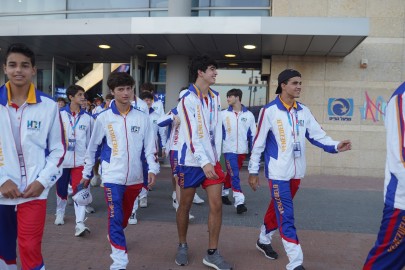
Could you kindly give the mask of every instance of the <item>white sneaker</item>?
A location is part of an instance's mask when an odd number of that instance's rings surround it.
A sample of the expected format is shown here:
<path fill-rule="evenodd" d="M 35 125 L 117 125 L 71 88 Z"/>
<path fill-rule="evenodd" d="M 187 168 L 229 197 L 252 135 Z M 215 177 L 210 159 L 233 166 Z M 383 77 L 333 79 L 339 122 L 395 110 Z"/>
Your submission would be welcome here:
<path fill-rule="evenodd" d="M 86 232 L 90 233 L 90 229 L 89 228 L 85 226 L 84 222 L 79 222 L 76 224 L 75 231 L 75 236 L 77 237 L 84 236 Z"/>
<path fill-rule="evenodd" d="M 142 208 L 146 208 L 148 204 L 147 201 L 147 197 L 142 197 L 144 198 L 140 198 L 139 201 L 139 206 Z"/>
<path fill-rule="evenodd" d="M 95 175 L 90 181 L 90 185 L 94 187 L 99 186 L 101 183 L 101 179 L 99 175 Z"/>
<path fill-rule="evenodd" d="M 132 213 L 128 221 L 128 224 L 132 225 L 136 225 L 137 223 L 136 212 Z"/>
<path fill-rule="evenodd" d="M 85 209 L 86 213 L 90 214 L 91 213 L 95 213 L 95 209 L 90 205 L 87 205 Z"/>
<path fill-rule="evenodd" d="M 173 207 L 176 211 L 178 209 L 179 205 L 176 199 L 173 199 L 172 204 Z"/>
<path fill-rule="evenodd" d="M 189 220 L 191 220 L 195 218 L 195 216 L 190 213 L 189 214 Z"/>
<path fill-rule="evenodd" d="M 196 204 L 201 204 L 205 202 L 202 198 L 199 197 L 197 193 L 196 192 L 193 199 L 193 203 Z"/>
<path fill-rule="evenodd" d="M 57 212 L 56 217 L 54 224 L 57 225 L 64 225 L 64 214 L 60 213 L 58 213 Z"/>

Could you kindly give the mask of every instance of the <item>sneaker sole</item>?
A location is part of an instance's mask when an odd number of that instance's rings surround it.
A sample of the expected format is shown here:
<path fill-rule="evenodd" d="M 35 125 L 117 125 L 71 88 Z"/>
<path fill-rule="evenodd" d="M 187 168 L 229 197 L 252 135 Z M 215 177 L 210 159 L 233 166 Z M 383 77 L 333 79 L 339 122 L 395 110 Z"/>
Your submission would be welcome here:
<path fill-rule="evenodd" d="M 90 230 L 87 228 L 86 227 L 83 231 L 78 234 L 75 233 L 75 236 L 78 237 L 84 236 L 86 232 L 90 233 Z"/>
<path fill-rule="evenodd" d="M 209 262 L 205 260 L 205 257 L 203 260 L 203 264 L 207 266 L 211 267 L 217 270 L 223 270 L 217 266 L 216 265 Z M 232 270 L 232 268 L 228 268 L 231 270 Z"/>
<path fill-rule="evenodd" d="M 264 250 L 257 245 L 257 242 L 256 244 L 256 248 L 265 255 L 265 257 L 269 259 L 274 260 L 278 258 L 278 256 L 276 257 L 271 257 L 266 254 Z"/>
<path fill-rule="evenodd" d="M 206 201 L 193 201 L 193 204 L 202 204 Z"/>
<path fill-rule="evenodd" d="M 188 262 L 187 262 L 184 264 L 178 263 L 175 259 L 175 263 L 180 266 L 184 266 L 188 265 Z"/>
<path fill-rule="evenodd" d="M 128 224 L 132 225 L 136 225 L 137 224 L 137 220 L 136 222 L 128 222 Z"/>

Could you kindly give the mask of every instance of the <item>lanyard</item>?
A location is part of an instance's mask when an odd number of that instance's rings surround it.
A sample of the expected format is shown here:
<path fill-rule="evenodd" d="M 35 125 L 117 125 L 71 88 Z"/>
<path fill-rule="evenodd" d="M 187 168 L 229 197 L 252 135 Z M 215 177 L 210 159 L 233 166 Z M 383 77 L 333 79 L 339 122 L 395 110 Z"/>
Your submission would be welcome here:
<path fill-rule="evenodd" d="M 209 99 L 209 101 L 207 97 L 208 103 L 208 105 L 205 103 L 205 99 L 202 94 L 202 93 L 195 84 L 194 86 L 196 90 L 197 88 L 202 107 L 208 106 L 209 104 L 210 108 L 209 127 L 208 131 L 209 130 L 210 132 L 213 128 L 213 121 L 215 111 L 214 108 L 214 103 L 209 89 L 208 95 Z M 205 119 L 204 113 L 202 113 L 202 114 Z M 205 121 L 204 122 L 205 124 Z"/>
<path fill-rule="evenodd" d="M 68 113 L 68 117 L 69 119 L 70 125 L 72 128 L 72 135 L 74 135 L 74 132 L 77 125 L 79 121 L 81 116 L 79 115 L 78 119 L 77 119 L 73 125 L 72 120 L 70 113 L 69 115 Z"/>
<path fill-rule="evenodd" d="M 294 140 L 299 137 L 299 126 L 298 115 L 296 110 L 294 110 L 295 118 L 295 124 L 292 120 L 293 117 L 290 115 L 290 111 L 287 111 L 287 114 L 290 126 L 292 127 L 292 133 L 294 137 Z M 294 127 L 295 125 L 296 129 L 296 134 L 294 129 Z M 294 135 L 297 134 L 297 137 Z"/>

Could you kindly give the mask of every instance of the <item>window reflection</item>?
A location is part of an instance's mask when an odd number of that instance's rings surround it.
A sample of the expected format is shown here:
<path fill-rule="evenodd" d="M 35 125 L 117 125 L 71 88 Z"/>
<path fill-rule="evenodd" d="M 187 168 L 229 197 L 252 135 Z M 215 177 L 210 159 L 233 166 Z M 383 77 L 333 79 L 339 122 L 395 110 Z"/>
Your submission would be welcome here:
<path fill-rule="evenodd" d="M 260 110 L 267 102 L 267 98 L 268 88 L 267 81 L 261 81 L 261 75 L 259 74 L 259 70 L 251 69 L 245 70 L 237 69 L 233 70 L 225 69 L 219 69 L 216 84 L 212 88 L 220 93 L 221 99 L 221 106 L 223 109 L 228 108 L 228 106 L 226 98 L 226 94 L 230 89 L 235 88 L 241 89 L 243 94 L 242 97 L 242 104 L 248 108 L 255 115 L 256 121 Z"/>

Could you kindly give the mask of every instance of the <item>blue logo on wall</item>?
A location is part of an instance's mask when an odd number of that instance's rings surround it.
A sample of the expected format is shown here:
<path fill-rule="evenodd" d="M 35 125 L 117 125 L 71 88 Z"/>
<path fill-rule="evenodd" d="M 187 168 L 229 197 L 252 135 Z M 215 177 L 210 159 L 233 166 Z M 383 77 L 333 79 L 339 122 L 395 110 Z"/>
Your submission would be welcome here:
<path fill-rule="evenodd" d="M 328 105 L 328 112 L 329 120 L 351 121 L 352 120 L 354 103 L 352 98 L 329 98 Z"/>

